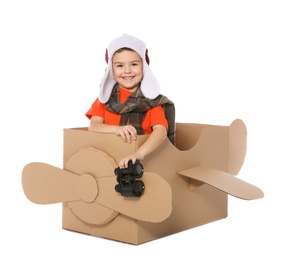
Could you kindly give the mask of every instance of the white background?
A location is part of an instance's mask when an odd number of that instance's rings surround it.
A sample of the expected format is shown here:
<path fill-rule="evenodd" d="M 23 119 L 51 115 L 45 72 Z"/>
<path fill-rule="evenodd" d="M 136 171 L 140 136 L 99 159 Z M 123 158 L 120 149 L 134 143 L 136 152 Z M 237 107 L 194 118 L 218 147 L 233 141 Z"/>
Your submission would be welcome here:
<path fill-rule="evenodd" d="M 116 0 L 94 1 L 29 1 L 0 0 L 0 53 L 1 173 L 0 190 L 1 196 L 0 233 L 1 241 L 0 259 L 11 259 L 61 259 L 152 259 L 156 257 L 201 259 L 283 259 L 283 173 L 283 117 L 284 21 L 282 1 L 243 0 L 235 1 L 154 1 Z M 263 199 L 251 201 L 240 200 L 229 196 L 229 218 L 182 232 L 138 246 L 134 246 L 105 239 L 79 234 L 61 229 L 61 204 L 37 205 L 30 202 L 23 194 L 21 183 L 21 171 L 26 164 L 35 161 L 45 162 L 58 167 L 62 167 L 63 128 L 89 125 L 84 114 L 97 96 L 100 81 L 105 68 L 104 53 L 109 41 L 125 33 L 131 34 L 144 40 L 147 44 L 151 61 L 150 65 L 160 82 L 162 92 L 176 103 L 177 122 L 204 123 L 228 126 L 237 117 L 245 122 L 248 132 L 248 142 L 246 159 L 238 177 L 261 188 L 266 195 Z"/>

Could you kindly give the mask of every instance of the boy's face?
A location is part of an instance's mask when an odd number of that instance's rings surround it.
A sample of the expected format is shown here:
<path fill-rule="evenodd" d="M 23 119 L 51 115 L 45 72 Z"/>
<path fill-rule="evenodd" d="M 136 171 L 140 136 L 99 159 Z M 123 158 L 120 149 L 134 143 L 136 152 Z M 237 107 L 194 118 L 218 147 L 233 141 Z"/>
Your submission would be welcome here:
<path fill-rule="evenodd" d="M 141 58 L 135 51 L 123 50 L 123 51 L 115 53 L 113 56 L 112 61 L 112 65 L 113 69 L 114 77 L 117 82 L 119 86 L 133 92 L 137 89 L 138 84 L 141 82 L 143 75 L 143 62 Z"/>

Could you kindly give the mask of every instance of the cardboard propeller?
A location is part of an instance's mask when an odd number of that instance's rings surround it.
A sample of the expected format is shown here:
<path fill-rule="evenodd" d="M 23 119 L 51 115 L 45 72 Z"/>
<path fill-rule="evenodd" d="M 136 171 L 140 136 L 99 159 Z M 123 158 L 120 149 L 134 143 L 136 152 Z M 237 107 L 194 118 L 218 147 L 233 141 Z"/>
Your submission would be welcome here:
<path fill-rule="evenodd" d="M 153 172 L 144 172 L 142 179 L 145 184 L 145 192 L 140 198 L 124 197 L 115 191 L 116 177 L 113 170 L 117 167 L 115 162 L 109 155 L 102 151 L 91 147 L 80 149 L 80 150 L 72 155 L 66 164 L 64 170 L 45 163 L 34 162 L 26 165 L 23 170 L 22 175 L 22 183 L 24 192 L 27 198 L 33 202 L 39 204 L 49 204 L 62 202 L 66 202 L 74 214 L 82 220 L 87 223 L 98 225 L 104 224 L 111 221 L 120 213 L 135 219 L 153 223 L 160 222 L 168 218 L 172 210 L 172 193 L 170 185 L 161 177 Z"/>

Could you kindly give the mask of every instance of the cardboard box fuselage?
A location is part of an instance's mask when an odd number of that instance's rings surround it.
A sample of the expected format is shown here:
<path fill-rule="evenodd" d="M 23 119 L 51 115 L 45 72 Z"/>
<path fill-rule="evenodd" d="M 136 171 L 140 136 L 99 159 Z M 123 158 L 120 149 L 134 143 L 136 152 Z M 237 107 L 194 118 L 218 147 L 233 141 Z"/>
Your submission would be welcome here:
<path fill-rule="evenodd" d="M 143 160 L 144 171 L 156 173 L 166 181 L 171 187 L 171 202 L 172 207 L 171 214 L 163 221 L 154 223 L 147 221 L 142 221 L 120 213 L 100 224 L 87 223 L 76 215 L 66 202 L 63 203 L 63 217 L 62 227 L 65 229 L 124 242 L 137 245 L 152 240 L 227 217 L 228 213 L 228 194 L 222 190 L 195 179 L 187 177 L 178 173 L 184 170 L 191 169 L 197 166 L 202 166 L 219 170 L 236 176 L 243 164 L 246 150 L 246 130 L 241 120 L 233 121 L 234 126 L 233 132 L 231 126 L 219 126 L 202 124 L 176 123 L 176 147 L 167 140 L 156 150 Z M 149 137 L 145 135 L 139 136 L 137 141 L 130 144 L 124 143 L 121 137 L 115 135 L 90 132 L 86 127 L 64 129 L 64 170 L 76 152 L 87 147 L 92 147 L 105 153 L 117 163 L 124 156 L 135 152 L 145 141 Z M 147 183 L 145 183 L 145 193 L 142 197 L 147 193 Z M 159 190 L 160 196 L 163 196 L 163 191 Z M 145 208 L 145 215 L 149 209 Z M 102 214 L 98 208 L 98 215 Z M 157 190 L 160 183 L 157 182 Z M 125 197 L 125 201 L 131 199 Z M 149 210 L 155 211 L 155 207 Z M 135 205 L 132 210 L 135 211 Z"/>

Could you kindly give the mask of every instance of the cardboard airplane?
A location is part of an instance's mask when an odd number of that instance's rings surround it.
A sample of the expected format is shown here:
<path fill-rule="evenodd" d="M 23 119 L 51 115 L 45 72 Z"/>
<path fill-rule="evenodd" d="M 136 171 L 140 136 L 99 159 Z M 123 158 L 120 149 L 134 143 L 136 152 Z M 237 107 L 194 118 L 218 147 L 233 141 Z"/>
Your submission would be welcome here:
<path fill-rule="evenodd" d="M 144 159 L 140 168 L 139 184 L 143 183 L 143 191 L 137 195 L 131 196 L 133 182 L 138 183 L 136 179 L 129 179 L 121 183 L 116 173 L 117 163 L 122 157 L 135 151 L 144 143 L 149 135 L 140 135 L 137 141 L 130 144 L 124 143 L 121 137 L 111 134 L 89 132 L 86 127 L 64 129 L 64 159 L 63 169 L 41 162 L 33 162 L 26 165 L 22 173 L 22 183 L 24 192 L 27 198 L 33 202 L 39 204 L 62 203 L 62 227 L 65 229 L 124 242 L 136 245 L 227 217 L 228 199 L 228 194 L 246 200 L 261 199 L 264 195 L 261 189 L 236 177 L 244 162 L 246 151 L 247 130 L 242 120 L 236 119 L 228 126 L 222 126 L 202 124 L 176 123 L 176 146 L 167 140 L 154 152 Z M 120 184 L 126 185 L 118 188 L 126 190 L 126 196 L 117 188 Z M 129 178 L 129 173 L 123 174 L 124 178 Z"/>

